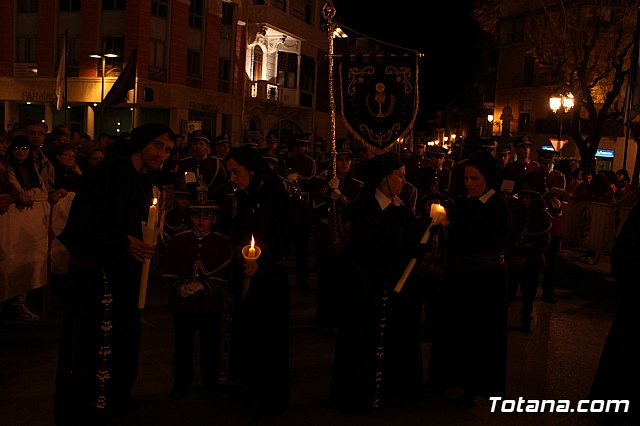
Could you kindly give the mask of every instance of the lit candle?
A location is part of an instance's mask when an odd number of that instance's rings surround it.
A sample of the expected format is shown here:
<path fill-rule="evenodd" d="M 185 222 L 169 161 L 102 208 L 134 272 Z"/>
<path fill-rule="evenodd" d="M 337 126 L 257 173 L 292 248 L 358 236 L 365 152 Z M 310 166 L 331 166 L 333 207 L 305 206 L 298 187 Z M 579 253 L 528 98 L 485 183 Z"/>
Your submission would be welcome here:
<path fill-rule="evenodd" d="M 147 229 L 152 230 L 154 230 L 156 225 L 158 215 L 157 214 L 157 198 L 154 198 L 153 203 L 149 208 L 147 224 Z M 150 233 L 152 234 L 146 234 L 151 236 L 151 241 L 152 243 L 153 232 Z M 149 243 L 146 240 L 145 243 Z"/>
<path fill-rule="evenodd" d="M 255 241 L 253 235 L 252 235 L 250 247 L 248 251 L 247 257 L 251 258 L 255 258 L 256 254 L 255 245 Z"/>
<path fill-rule="evenodd" d="M 158 216 L 157 213 L 157 198 L 154 198 L 153 203 L 149 208 L 147 224 L 146 225 L 146 232 L 143 232 L 143 240 L 146 245 L 155 245 L 155 228 Z M 141 309 L 145 307 L 148 278 L 150 267 L 150 258 L 145 258 L 142 269 L 138 303 L 138 307 Z"/>
<path fill-rule="evenodd" d="M 430 210 L 431 222 L 425 231 L 420 241 L 421 244 L 426 244 L 428 241 L 430 236 L 431 226 L 440 224 L 446 219 L 446 210 L 439 204 L 432 204 Z M 401 291 L 403 287 L 414 267 L 417 261 L 417 258 L 412 258 L 405 269 L 398 282 L 394 290 L 397 294 Z"/>

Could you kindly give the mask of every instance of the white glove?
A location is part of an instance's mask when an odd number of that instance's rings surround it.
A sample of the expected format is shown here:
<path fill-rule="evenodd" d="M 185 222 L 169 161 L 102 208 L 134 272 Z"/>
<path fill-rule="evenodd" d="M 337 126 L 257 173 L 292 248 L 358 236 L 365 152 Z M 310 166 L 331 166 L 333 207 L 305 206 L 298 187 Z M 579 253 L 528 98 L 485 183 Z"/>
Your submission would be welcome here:
<path fill-rule="evenodd" d="M 204 289 L 203 285 L 199 282 L 192 282 L 187 284 L 183 284 L 178 287 L 178 294 L 182 297 L 184 298 L 192 295 L 199 291 L 203 291 Z"/>
<path fill-rule="evenodd" d="M 337 190 L 339 187 L 339 182 L 338 178 L 331 178 L 333 179 L 329 180 L 328 185 L 331 189 Z"/>
<path fill-rule="evenodd" d="M 331 192 L 330 197 L 333 201 L 337 201 L 341 196 L 342 195 L 340 191 L 337 189 L 335 189 Z"/>

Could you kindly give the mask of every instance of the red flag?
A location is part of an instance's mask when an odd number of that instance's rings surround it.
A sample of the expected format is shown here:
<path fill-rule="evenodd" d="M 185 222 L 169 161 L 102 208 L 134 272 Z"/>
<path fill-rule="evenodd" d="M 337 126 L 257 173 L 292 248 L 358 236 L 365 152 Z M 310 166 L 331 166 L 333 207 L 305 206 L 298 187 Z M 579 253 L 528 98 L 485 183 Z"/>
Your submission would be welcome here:
<path fill-rule="evenodd" d="M 137 46 L 131 54 L 124 68 L 107 94 L 102 103 L 104 105 L 116 105 L 122 103 L 127 99 L 128 91 L 135 88 L 137 52 Z"/>

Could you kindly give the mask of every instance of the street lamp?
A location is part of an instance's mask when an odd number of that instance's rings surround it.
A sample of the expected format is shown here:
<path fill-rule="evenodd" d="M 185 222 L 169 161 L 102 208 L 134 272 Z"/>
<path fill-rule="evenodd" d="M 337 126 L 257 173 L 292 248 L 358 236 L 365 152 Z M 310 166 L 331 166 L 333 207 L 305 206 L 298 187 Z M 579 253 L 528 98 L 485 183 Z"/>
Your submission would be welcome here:
<path fill-rule="evenodd" d="M 556 143 L 554 147 L 557 153 L 563 148 L 564 144 L 562 140 L 562 133 L 563 115 L 565 114 L 574 107 L 574 98 L 573 94 L 569 92 L 566 95 L 562 94 L 559 96 L 553 96 L 549 98 L 549 104 L 550 108 L 553 112 L 558 118 L 559 123 L 558 128 L 558 135 Z"/>
<path fill-rule="evenodd" d="M 103 114 L 104 106 L 101 104 L 104 100 L 105 78 L 106 70 L 106 58 L 116 58 L 120 56 L 111 50 L 106 52 L 95 52 L 90 54 L 89 57 L 101 60 L 101 90 L 100 121 L 100 132 L 104 131 L 103 130 Z"/>

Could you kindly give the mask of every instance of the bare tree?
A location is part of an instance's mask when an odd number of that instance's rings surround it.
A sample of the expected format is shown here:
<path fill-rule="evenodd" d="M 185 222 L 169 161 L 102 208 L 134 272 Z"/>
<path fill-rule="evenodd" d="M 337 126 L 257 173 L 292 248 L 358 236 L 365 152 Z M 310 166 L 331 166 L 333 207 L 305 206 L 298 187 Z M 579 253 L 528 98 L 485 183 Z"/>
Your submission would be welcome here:
<path fill-rule="evenodd" d="M 596 151 L 608 120 L 622 120 L 621 108 L 630 69 L 636 19 L 637 1 L 619 0 L 476 0 L 475 17 L 484 30 L 495 33 L 500 21 L 516 17 L 527 17 L 526 36 L 531 46 L 531 51 L 541 71 L 546 73 L 550 79 L 550 86 L 556 91 L 571 91 L 575 98 L 575 106 L 571 112 L 572 119 L 569 133 L 579 149 L 583 166 L 594 167 Z M 587 123 L 581 126 L 581 119 Z"/>

